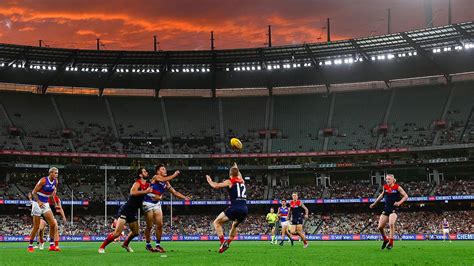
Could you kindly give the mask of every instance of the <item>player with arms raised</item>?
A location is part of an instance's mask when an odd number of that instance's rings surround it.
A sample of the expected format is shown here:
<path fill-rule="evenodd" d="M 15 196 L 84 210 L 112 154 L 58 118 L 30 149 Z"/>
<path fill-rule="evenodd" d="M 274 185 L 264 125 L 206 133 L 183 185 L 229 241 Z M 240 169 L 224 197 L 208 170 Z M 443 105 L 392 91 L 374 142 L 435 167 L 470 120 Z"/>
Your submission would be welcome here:
<path fill-rule="evenodd" d="M 290 202 L 290 209 L 292 230 L 292 234 L 296 234 L 303 240 L 304 246 L 302 247 L 307 248 L 308 244 L 308 243 L 305 236 L 303 232 L 303 219 L 307 219 L 308 217 L 309 211 L 302 201 L 301 202 L 298 198 L 298 194 L 295 192 L 292 193 L 292 199 Z"/>
<path fill-rule="evenodd" d="M 118 219 L 116 227 L 114 232 L 109 234 L 98 250 L 99 253 L 105 253 L 105 247 L 112 242 L 121 235 L 122 232 L 126 223 L 130 224 L 129 225 L 130 232 L 122 245 L 122 247 L 126 249 L 127 252 L 133 252 L 133 249 L 129 245 L 130 241 L 139 234 L 138 211 L 142 206 L 145 195 L 153 191 L 152 190 L 145 178 L 149 177 L 148 176 L 148 172 L 144 168 L 140 168 L 137 172 L 136 179 L 130 190 L 130 194 L 128 199 L 126 203 L 119 208 L 118 215 Z"/>
<path fill-rule="evenodd" d="M 246 200 L 246 186 L 238 167 L 236 163 L 230 168 L 230 178 L 220 183 L 214 182 L 209 175 L 206 175 L 207 181 L 211 187 L 217 189 L 224 188 L 228 188 L 231 204 L 226 210 L 220 213 L 213 223 L 221 245 L 218 253 L 222 253 L 228 249 L 237 232 L 237 228 L 245 219 L 247 217 L 248 211 Z M 229 221 L 232 221 L 232 225 L 228 239 L 224 241 L 223 224 Z"/>
<path fill-rule="evenodd" d="M 50 229 L 50 251 L 62 251 L 59 247 L 59 238 L 58 227 L 57 222 L 54 216 L 49 204 L 48 205 L 49 198 L 56 194 L 56 188 L 58 184 L 58 168 L 53 167 L 49 169 L 49 175 L 40 179 L 32 192 L 33 199 L 32 204 L 32 210 L 31 214 L 33 217 L 33 228 L 31 232 L 29 241 L 28 252 L 34 252 L 33 243 L 35 237 L 39 229 L 41 220 L 41 215 L 49 225 Z"/>
<path fill-rule="evenodd" d="M 151 181 L 151 185 L 152 191 L 145 196 L 143 204 L 143 209 L 145 213 L 146 223 L 145 235 L 146 243 L 146 250 L 153 252 L 157 252 L 164 253 L 165 251 L 160 244 L 162 235 L 163 225 L 163 217 L 161 205 L 162 194 L 167 190 L 179 199 L 189 200 L 189 198 L 175 190 L 171 185 L 169 181 L 178 176 L 181 172 L 175 171 L 173 175 L 169 176 L 167 175 L 167 171 L 164 165 L 159 165 L 155 167 L 155 174 Z M 154 249 L 151 245 L 151 232 L 153 225 L 156 225 L 155 231 L 156 237 L 156 245 Z"/>
<path fill-rule="evenodd" d="M 408 198 L 407 194 L 402 187 L 397 184 L 393 174 L 386 174 L 386 183 L 383 187 L 383 191 L 377 198 L 374 203 L 370 204 L 370 208 L 374 208 L 383 198 L 384 200 L 384 209 L 381 214 L 379 219 L 378 228 L 383 238 L 383 243 L 381 248 L 384 249 L 386 246 L 388 250 L 393 248 L 393 240 L 395 232 L 395 224 L 397 220 L 399 209 L 398 207 L 405 202 Z M 390 233 L 387 239 L 385 232 L 385 228 L 388 221 L 390 229 Z M 400 199 L 400 195 L 403 197 Z"/>
<path fill-rule="evenodd" d="M 288 218 L 290 210 L 287 205 L 286 200 L 282 199 L 284 200 L 281 200 L 281 205 L 278 210 L 277 215 L 279 216 L 281 228 L 282 228 L 281 232 L 282 238 L 279 244 L 281 246 L 283 246 L 285 237 L 285 235 L 288 236 L 288 237 L 291 242 L 292 247 L 294 244 L 291 234 L 289 232 L 289 222 Z"/>

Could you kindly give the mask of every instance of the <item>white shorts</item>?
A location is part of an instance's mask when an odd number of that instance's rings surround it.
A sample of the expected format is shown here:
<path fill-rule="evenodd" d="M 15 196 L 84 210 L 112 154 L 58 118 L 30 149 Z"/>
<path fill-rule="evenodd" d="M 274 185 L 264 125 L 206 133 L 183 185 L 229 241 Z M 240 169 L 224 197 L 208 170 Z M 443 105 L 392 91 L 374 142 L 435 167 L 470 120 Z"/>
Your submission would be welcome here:
<path fill-rule="evenodd" d="M 286 222 L 281 222 L 281 227 L 287 226 L 288 228 L 290 226 L 290 222 L 288 221 L 284 221 Z"/>
<path fill-rule="evenodd" d="M 444 228 L 443 231 L 444 234 L 449 234 L 449 228 Z"/>
<path fill-rule="evenodd" d="M 36 202 L 32 202 L 32 207 L 31 216 L 41 216 L 46 213 L 46 212 L 51 211 L 50 205 L 48 203 L 44 203 L 43 206 L 43 208 L 40 208 L 39 204 Z"/>
<path fill-rule="evenodd" d="M 154 211 L 161 210 L 161 201 L 156 202 L 158 203 L 143 202 L 143 204 L 142 206 L 145 213 L 150 211 Z"/>

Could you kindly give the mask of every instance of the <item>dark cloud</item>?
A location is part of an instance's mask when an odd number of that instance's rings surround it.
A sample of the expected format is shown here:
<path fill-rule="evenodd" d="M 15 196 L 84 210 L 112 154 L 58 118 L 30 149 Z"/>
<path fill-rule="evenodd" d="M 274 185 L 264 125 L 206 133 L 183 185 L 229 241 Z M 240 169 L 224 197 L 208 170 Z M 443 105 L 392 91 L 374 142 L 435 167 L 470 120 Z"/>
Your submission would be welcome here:
<path fill-rule="evenodd" d="M 205 49 L 209 48 L 209 31 L 215 31 L 217 49 L 263 46 L 266 41 L 267 24 L 273 26 L 273 45 L 282 45 L 306 42 L 324 41 L 326 35 L 323 29 L 327 17 L 331 18 L 332 39 L 354 38 L 386 33 L 387 28 L 386 11 L 390 7 L 392 14 L 392 29 L 395 33 L 425 26 L 424 0 L 252 0 L 175 0 L 171 1 L 135 0 L 102 1 L 68 0 L 5 0 L 0 3 L 0 42 L 36 45 L 38 39 L 43 39 L 52 46 L 69 47 L 91 49 L 95 48 L 95 38 L 100 37 L 106 45 L 106 49 L 151 49 L 154 33 L 159 37 L 161 49 L 184 50 Z M 474 20 L 474 0 L 453 0 L 453 22 Z M 442 25 L 447 23 L 447 0 L 433 0 L 434 25 Z"/>

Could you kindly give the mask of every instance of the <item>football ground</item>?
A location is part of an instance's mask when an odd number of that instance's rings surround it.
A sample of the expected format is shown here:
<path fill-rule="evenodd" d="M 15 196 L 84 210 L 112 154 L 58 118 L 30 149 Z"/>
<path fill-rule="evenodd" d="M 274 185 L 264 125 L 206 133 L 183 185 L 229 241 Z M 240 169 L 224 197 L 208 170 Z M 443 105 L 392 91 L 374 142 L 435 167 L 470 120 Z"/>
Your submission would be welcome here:
<path fill-rule="evenodd" d="M 380 250 L 381 242 L 376 241 L 352 242 L 341 241 L 337 242 L 310 242 L 308 249 L 303 249 L 301 242 L 292 247 L 287 242 L 283 247 L 271 245 L 267 242 L 235 241 L 225 253 L 221 254 L 217 253 L 218 241 L 210 242 L 163 242 L 163 246 L 169 251 L 165 254 L 145 252 L 144 242 L 132 242 L 135 253 L 127 253 L 117 244 L 110 244 L 106 250 L 107 254 L 98 254 L 97 249 L 100 243 L 94 242 L 80 242 L 60 243 L 63 251 L 58 253 L 37 250 L 33 253 L 28 253 L 26 249 L 27 243 L 0 243 L 0 265 L 129 265 L 291 265 L 474 265 L 474 241 L 455 241 L 451 242 L 431 241 L 397 241 L 393 250 Z"/>

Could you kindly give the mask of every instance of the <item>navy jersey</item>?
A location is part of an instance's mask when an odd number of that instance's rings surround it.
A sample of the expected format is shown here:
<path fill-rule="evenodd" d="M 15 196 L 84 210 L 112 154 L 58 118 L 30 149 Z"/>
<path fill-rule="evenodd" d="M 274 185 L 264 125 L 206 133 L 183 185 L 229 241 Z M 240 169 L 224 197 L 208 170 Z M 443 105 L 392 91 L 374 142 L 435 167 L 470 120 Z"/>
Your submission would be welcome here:
<path fill-rule="evenodd" d="M 155 200 L 154 197 L 155 195 L 159 196 L 161 195 L 169 188 L 167 182 L 157 182 L 153 183 L 149 186 L 154 190 L 146 195 L 145 194 L 144 200 L 145 202 L 156 203 L 159 201 L 157 200 Z"/>
<path fill-rule="evenodd" d="M 232 184 L 230 188 L 229 189 L 229 195 L 231 203 L 231 206 L 246 206 L 246 187 L 243 179 L 238 177 L 232 177 L 230 180 Z"/>
<path fill-rule="evenodd" d="M 304 210 L 302 207 L 302 202 L 299 200 L 295 201 L 294 200 L 290 201 L 290 206 L 292 214 L 292 219 L 296 219 L 303 216 Z"/>
<path fill-rule="evenodd" d="M 391 186 L 385 184 L 383 188 L 384 190 L 384 199 L 385 207 L 390 208 L 394 207 L 394 203 L 400 200 L 400 192 L 398 191 L 399 185 L 395 183 Z"/>
<path fill-rule="evenodd" d="M 142 206 L 145 195 L 138 196 L 134 196 L 130 195 L 126 203 L 124 204 L 126 205 L 130 208 L 138 210 Z M 143 183 L 139 180 L 135 181 L 138 182 L 140 185 L 139 191 L 142 191 L 147 189 L 150 185 L 148 182 Z"/>

